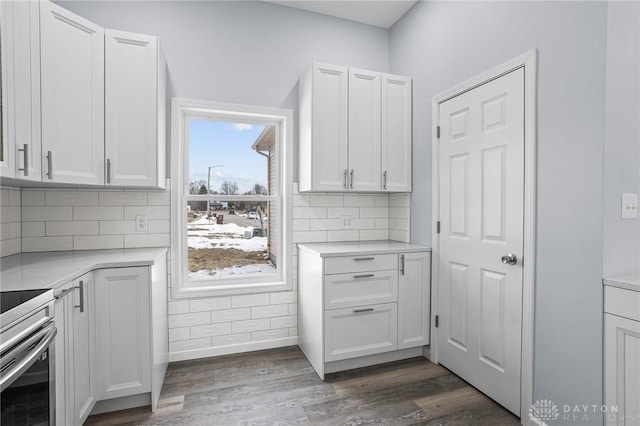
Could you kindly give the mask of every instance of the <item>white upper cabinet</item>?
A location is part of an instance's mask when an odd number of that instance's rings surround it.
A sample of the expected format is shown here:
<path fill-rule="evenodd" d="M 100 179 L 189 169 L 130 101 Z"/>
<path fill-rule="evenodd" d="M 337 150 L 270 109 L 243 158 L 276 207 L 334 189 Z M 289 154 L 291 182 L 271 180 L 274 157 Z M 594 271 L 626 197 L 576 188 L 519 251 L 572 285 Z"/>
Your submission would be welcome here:
<path fill-rule="evenodd" d="M 335 191 L 346 189 L 347 182 L 348 130 L 348 68 L 339 66 L 320 64 L 312 65 L 300 82 L 299 89 L 299 123 L 300 133 L 299 156 L 299 182 L 300 190 Z"/>
<path fill-rule="evenodd" d="M 153 187 L 165 187 L 165 80 L 166 68 L 157 37 L 112 30 L 105 30 L 105 55 L 106 59 L 105 84 L 105 130 L 106 184 L 116 186 Z"/>
<path fill-rule="evenodd" d="M 39 1 L 1 1 L 0 8 L 2 55 L 2 118 L 3 126 L 2 145 L 0 153 L 0 176 L 40 181 L 41 177 L 40 104 L 40 64 Z"/>
<path fill-rule="evenodd" d="M 411 79 L 352 68 L 314 63 L 299 82 L 299 188 L 301 192 L 308 191 L 411 192 Z"/>
<path fill-rule="evenodd" d="M 390 192 L 410 192 L 412 187 L 412 80 L 407 77 L 395 75 L 382 74 L 382 110 L 381 114 L 382 162 L 382 190 Z"/>
<path fill-rule="evenodd" d="M 349 134 L 349 188 L 358 191 L 379 191 L 381 182 L 380 163 L 381 152 L 380 121 L 381 98 L 380 73 L 350 68 L 349 73 L 349 105 L 348 112 Z"/>
<path fill-rule="evenodd" d="M 43 181 L 82 184 L 104 184 L 104 30 L 93 23 L 49 2 L 42 2 L 40 6 L 41 44 L 41 74 Z"/>

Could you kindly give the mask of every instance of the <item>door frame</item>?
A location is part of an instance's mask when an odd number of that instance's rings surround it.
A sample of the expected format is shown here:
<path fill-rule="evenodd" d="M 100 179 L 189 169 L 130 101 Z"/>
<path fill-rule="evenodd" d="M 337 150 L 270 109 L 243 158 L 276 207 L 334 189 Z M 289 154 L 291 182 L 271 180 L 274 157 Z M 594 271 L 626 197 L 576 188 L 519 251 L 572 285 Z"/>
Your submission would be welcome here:
<path fill-rule="evenodd" d="M 536 94 L 537 72 L 537 50 L 533 49 L 432 98 L 432 257 L 432 294 L 430 356 L 433 363 L 438 363 L 437 339 L 439 330 L 435 326 L 435 317 L 439 312 L 438 305 L 439 287 L 439 261 L 440 251 L 437 227 L 439 219 L 439 197 L 440 193 L 439 168 L 439 149 L 437 129 L 440 119 L 439 108 L 441 103 L 471 90 L 520 68 L 524 68 L 525 103 L 524 108 L 524 154 L 525 158 L 524 173 L 524 229 L 523 268 L 522 329 L 521 382 L 520 415 L 522 424 L 531 424 L 527 412 L 533 401 L 533 376 L 534 322 L 536 246 L 536 207 L 537 147 Z"/>

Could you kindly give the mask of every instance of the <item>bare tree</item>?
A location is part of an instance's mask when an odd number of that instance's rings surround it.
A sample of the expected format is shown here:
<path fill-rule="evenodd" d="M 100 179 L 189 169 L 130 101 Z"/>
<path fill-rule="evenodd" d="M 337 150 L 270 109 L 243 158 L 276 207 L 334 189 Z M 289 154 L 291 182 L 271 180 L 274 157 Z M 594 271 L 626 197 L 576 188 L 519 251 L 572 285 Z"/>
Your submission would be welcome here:
<path fill-rule="evenodd" d="M 220 188 L 220 192 L 225 195 L 234 195 L 238 194 L 238 192 L 239 188 L 237 183 L 235 182 L 231 182 L 225 181 L 221 184 Z"/>
<path fill-rule="evenodd" d="M 192 194 L 206 194 L 206 185 L 207 181 L 203 179 L 199 180 L 191 181 L 189 185 L 189 193 Z M 201 192 L 203 185 L 205 189 L 204 192 Z"/>
<path fill-rule="evenodd" d="M 268 195 L 267 189 L 262 185 L 258 183 L 255 183 L 251 192 L 256 195 Z"/>

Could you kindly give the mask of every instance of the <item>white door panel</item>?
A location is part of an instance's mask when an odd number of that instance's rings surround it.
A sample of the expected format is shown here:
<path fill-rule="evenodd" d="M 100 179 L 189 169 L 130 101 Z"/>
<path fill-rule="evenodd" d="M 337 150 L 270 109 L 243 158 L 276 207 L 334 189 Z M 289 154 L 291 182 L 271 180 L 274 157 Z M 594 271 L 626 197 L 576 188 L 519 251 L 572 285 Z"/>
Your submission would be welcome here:
<path fill-rule="evenodd" d="M 516 414 L 520 415 L 520 373 L 521 351 L 523 224 L 524 180 L 524 69 L 519 69 L 440 104 L 439 174 L 440 178 L 440 257 L 438 360 L 443 364 Z M 512 252 L 519 258 L 516 265 L 503 264 L 500 257 Z"/>

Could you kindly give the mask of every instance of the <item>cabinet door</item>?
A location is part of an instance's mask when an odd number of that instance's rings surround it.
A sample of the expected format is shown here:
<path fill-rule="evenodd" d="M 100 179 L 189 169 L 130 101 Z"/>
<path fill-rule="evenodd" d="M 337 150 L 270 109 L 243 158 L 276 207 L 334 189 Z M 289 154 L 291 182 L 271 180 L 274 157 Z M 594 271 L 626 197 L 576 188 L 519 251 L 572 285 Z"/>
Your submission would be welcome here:
<path fill-rule="evenodd" d="M 325 362 L 335 361 L 386 352 L 397 349 L 397 304 L 393 303 L 337 309 L 325 311 Z"/>
<path fill-rule="evenodd" d="M 159 49 L 157 37 L 105 29 L 105 111 L 106 115 L 105 128 L 106 184 L 120 186 L 155 187 L 165 183 L 157 182 L 157 169 L 166 165 L 158 165 L 158 151 L 159 143 L 166 143 L 158 140 L 157 128 L 158 112 L 158 79 Z"/>
<path fill-rule="evenodd" d="M 605 425 L 639 425 L 637 416 L 640 411 L 640 322 L 610 314 L 605 314 L 605 339 L 604 343 L 605 351 L 604 355 L 605 403 L 606 407 L 617 407 L 619 411 L 615 414 L 605 415 Z"/>
<path fill-rule="evenodd" d="M 382 74 L 381 117 L 381 133 L 382 171 L 383 175 L 382 190 L 392 192 L 410 192 L 412 179 L 412 80 L 407 77 L 386 74 Z"/>
<path fill-rule="evenodd" d="M 96 399 L 100 400 L 133 395 L 151 391 L 150 307 L 149 278 L 148 267 L 102 269 L 95 273 L 95 300 L 96 358 Z"/>
<path fill-rule="evenodd" d="M 380 73 L 350 68 L 349 73 L 349 152 L 348 156 L 349 170 L 349 188 L 358 191 L 381 191 L 380 157 L 381 153 L 380 122 L 380 102 L 381 92 Z"/>
<path fill-rule="evenodd" d="M 320 64 L 314 64 L 312 73 L 312 114 L 311 157 L 312 189 L 316 191 L 339 191 L 345 189 L 347 165 L 348 111 L 348 71 L 346 67 Z M 306 173 L 303 169 L 300 173 Z"/>
<path fill-rule="evenodd" d="M 93 309 L 93 294 L 94 288 L 93 273 L 89 273 L 73 282 L 75 289 L 71 298 L 73 302 L 71 313 L 73 328 L 73 344 L 72 348 L 73 354 L 73 406 L 74 424 L 83 424 L 95 405 L 94 390 L 93 384 L 95 376 L 94 368 L 95 358 L 94 323 L 92 315 Z"/>
<path fill-rule="evenodd" d="M 430 310 L 430 253 L 422 252 L 420 253 L 412 253 L 400 254 L 400 270 L 398 286 L 398 349 L 429 345 L 430 324 L 429 320 Z"/>
<path fill-rule="evenodd" d="M 50 2 L 42 2 L 40 6 L 41 28 L 41 72 L 43 181 L 85 184 L 103 184 L 104 177 L 104 29 Z"/>
<path fill-rule="evenodd" d="M 0 18 L 2 25 L 2 125 L 3 131 L 0 155 L 0 172 L 2 176 L 39 181 L 41 177 L 40 86 L 40 64 L 39 1 L 2 1 L 0 5 Z"/>
<path fill-rule="evenodd" d="M 55 402 L 56 406 L 55 413 L 56 420 L 55 424 L 60 425 L 69 425 L 74 424 L 73 407 L 73 390 L 72 386 L 73 382 L 73 353 L 68 350 L 73 347 L 73 333 L 72 316 L 73 302 L 71 299 L 71 295 L 68 291 L 73 287 L 73 283 L 69 282 L 56 290 L 54 307 L 55 313 L 55 321 L 57 332 L 55 339 L 55 354 L 54 358 L 55 366 L 55 387 L 56 397 Z"/>

